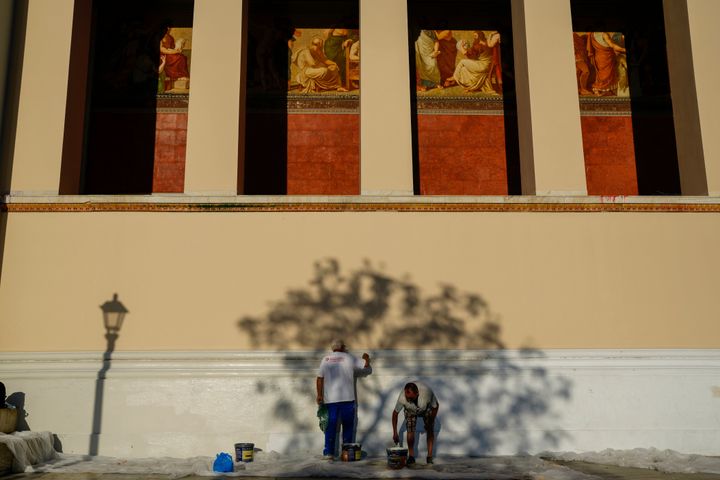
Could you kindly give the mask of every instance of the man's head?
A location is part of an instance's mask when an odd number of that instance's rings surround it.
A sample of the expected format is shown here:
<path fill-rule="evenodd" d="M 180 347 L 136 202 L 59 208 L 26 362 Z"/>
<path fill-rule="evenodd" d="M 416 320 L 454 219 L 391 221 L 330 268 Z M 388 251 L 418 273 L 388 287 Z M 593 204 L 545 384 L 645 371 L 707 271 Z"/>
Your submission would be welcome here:
<path fill-rule="evenodd" d="M 341 339 L 334 339 L 331 343 L 331 347 L 332 351 L 337 352 L 344 352 L 347 350 L 344 341 Z"/>
<path fill-rule="evenodd" d="M 404 390 L 405 396 L 408 401 L 415 402 L 417 399 L 419 395 L 418 386 L 414 383 L 407 383 L 404 388 Z"/>
<path fill-rule="evenodd" d="M 315 49 L 316 50 L 321 50 L 323 45 L 323 41 L 321 38 L 317 37 L 316 37 L 312 39 L 311 43 L 311 47 Z"/>

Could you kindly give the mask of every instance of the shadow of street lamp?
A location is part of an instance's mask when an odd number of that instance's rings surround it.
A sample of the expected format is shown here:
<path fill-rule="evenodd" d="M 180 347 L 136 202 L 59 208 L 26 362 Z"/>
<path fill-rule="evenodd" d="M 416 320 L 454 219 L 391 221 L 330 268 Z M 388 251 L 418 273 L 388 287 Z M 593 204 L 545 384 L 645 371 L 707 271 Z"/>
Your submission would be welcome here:
<path fill-rule="evenodd" d="M 103 321 L 106 332 L 105 337 L 107 342 L 105 351 L 103 355 L 103 364 L 97 375 L 96 384 L 92 428 L 90 438 L 89 455 L 94 456 L 98 454 L 99 438 L 101 431 L 104 385 L 106 375 L 111 366 L 111 356 L 118 338 L 125 316 L 128 312 L 124 305 L 118 300 L 118 295 L 114 293 L 112 301 L 107 301 L 100 307 L 103 313 Z"/>

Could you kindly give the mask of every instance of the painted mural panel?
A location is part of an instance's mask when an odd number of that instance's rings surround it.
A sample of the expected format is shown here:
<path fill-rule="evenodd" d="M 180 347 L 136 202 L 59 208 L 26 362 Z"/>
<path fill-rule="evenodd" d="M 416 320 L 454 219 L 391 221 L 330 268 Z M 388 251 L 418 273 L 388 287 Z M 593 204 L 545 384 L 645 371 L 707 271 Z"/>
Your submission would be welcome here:
<path fill-rule="evenodd" d="M 192 46 L 192 28 L 181 28 L 167 27 L 160 42 L 159 49 L 159 67 L 158 94 L 188 94 L 190 86 L 190 62 Z"/>
<path fill-rule="evenodd" d="M 359 129 L 360 57 L 360 38 L 357 19 L 347 18 L 346 12 L 359 9 L 356 3 L 337 0 L 309 8 L 301 8 L 300 2 L 271 3 L 266 0 L 251 0 L 248 33 L 246 125 L 244 194 L 335 195 L 358 195 L 360 191 Z M 274 4 L 280 13 L 272 9 Z"/>
<path fill-rule="evenodd" d="M 627 52 L 625 46 L 625 35 L 621 32 L 573 32 L 573 38 L 580 109 L 587 187 L 588 195 L 637 195 L 638 191 L 632 114 L 631 110 Z"/>
<path fill-rule="evenodd" d="M 421 30 L 415 42 L 416 89 L 420 95 L 459 96 L 475 95 L 484 96 L 497 96 L 502 94 L 502 75 L 500 51 L 500 32 L 491 30 Z"/>
<path fill-rule="evenodd" d="M 288 73 L 288 92 L 292 94 L 342 93 L 349 92 L 359 94 L 360 82 L 360 39 L 358 30 L 342 28 L 322 29 L 297 28 L 288 43 L 288 56 L 289 60 Z"/>
<path fill-rule="evenodd" d="M 627 54 L 625 47 L 625 36 L 620 32 L 574 32 L 573 36 L 578 90 L 580 96 L 630 97 Z"/>
<path fill-rule="evenodd" d="M 414 39 L 417 122 L 417 164 L 420 195 L 508 195 L 508 188 L 502 70 L 501 61 L 501 36 L 498 30 L 432 30 L 422 29 Z"/>

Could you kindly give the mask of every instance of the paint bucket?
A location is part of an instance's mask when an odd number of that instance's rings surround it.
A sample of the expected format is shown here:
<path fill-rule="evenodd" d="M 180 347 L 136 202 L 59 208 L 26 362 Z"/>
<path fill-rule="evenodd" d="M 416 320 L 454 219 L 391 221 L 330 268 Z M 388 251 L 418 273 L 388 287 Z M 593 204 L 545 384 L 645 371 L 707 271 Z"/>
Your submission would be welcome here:
<path fill-rule="evenodd" d="M 253 462 L 254 443 L 237 443 L 234 445 L 235 449 L 236 461 L 239 462 Z"/>
<path fill-rule="evenodd" d="M 18 414 L 18 410 L 14 408 L 0 408 L 0 432 L 5 434 L 9 434 L 15 432 L 17 424 Z"/>
<path fill-rule="evenodd" d="M 408 448 L 396 447 L 387 448 L 387 457 L 388 467 L 391 469 L 401 469 L 406 466 L 406 464 L 408 453 Z"/>
<path fill-rule="evenodd" d="M 361 444 L 357 443 L 343 443 L 342 448 L 341 461 L 356 461 L 361 460 L 362 451 L 361 448 Z"/>

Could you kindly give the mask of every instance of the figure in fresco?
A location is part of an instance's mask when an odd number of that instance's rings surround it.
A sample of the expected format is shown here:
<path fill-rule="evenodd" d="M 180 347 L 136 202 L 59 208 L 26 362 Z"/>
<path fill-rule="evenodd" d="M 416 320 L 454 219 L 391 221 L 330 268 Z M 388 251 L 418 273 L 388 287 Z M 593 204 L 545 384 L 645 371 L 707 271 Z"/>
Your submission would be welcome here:
<path fill-rule="evenodd" d="M 294 53 L 292 61 L 300 69 L 296 79 L 301 86 L 301 93 L 312 93 L 331 90 L 343 92 L 348 90 L 342 86 L 338 65 L 326 57 L 323 52 L 323 40 L 318 37 L 313 38 L 310 48 L 303 48 Z"/>
<path fill-rule="evenodd" d="M 588 90 L 588 81 L 590 77 L 590 71 L 589 60 L 587 52 L 587 34 L 574 32 L 573 37 L 575 57 L 576 72 L 578 85 L 578 91 L 580 95 L 592 95 L 592 91 Z"/>
<path fill-rule="evenodd" d="M 160 63 L 162 67 L 161 73 L 165 74 L 165 91 L 176 89 L 185 90 L 189 89 L 189 72 L 187 62 L 187 57 L 182 53 L 183 49 L 183 41 L 181 38 L 177 43 L 171 33 L 171 27 L 166 27 L 165 33 L 160 42 Z"/>
<path fill-rule="evenodd" d="M 415 43 L 416 61 L 417 91 L 424 91 L 434 88 L 443 88 L 441 81 L 441 75 L 437 58 L 440 54 L 440 45 L 436 31 L 432 30 L 421 30 L 420 34 Z"/>
<path fill-rule="evenodd" d="M 348 58 L 352 61 L 355 62 L 359 62 L 360 60 L 360 42 L 358 41 L 354 43 L 353 43 L 350 49 Z"/>
<path fill-rule="evenodd" d="M 625 48 L 614 41 L 609 32 L 590 32 L 588 36 L 587 49 L 590 60 L 595 69 L 596 76 L 592 86 L 592 92 L 597 96 L 608 96 L 617 95 L 618 82 L 619 78 L 617 55 L 626 53 Z"/>
<path fill-rule="evenodd" d="M 457 45 L 458 50 L 466 57 L 459 62 L 453 75 L 455 82 L 464 88 L 466 92 L 475 92 L 498 95 L 492 84 L 492 76 L 496 60 L 495 50 L 500 41 L 500 34 L 492 31 L 487 38 L 483 31 L 475 31 L 473 35 L 473 44 L 468 46 L 468 42 L 460 41 Z"/>
<path fill-rule="evenodd" d="M 302 36 L 302 31 L 299 29 L 294 29 L 293 35 L 288 39 L 287 44 L 288 48 L 287 67 L 287 79 L 288 89 L 291 89 L 292 81 L 292 66 L 293 50 L 296 42 L 298 38 Z"/>
<path fill-rule="evenodd" d="M 457 53 L 456 41 L 451 30 L 442 30 L 436 32 L 439 48 L 439 55 L 437 59 L 438 68 L 440 72 L 440 83 L 447 88 L 455 83 L 453 76 L 456 67 Z"/>
<path fill-rule="evenodd" d="M 617 95 L 626 97 L 629 96 L 629 84 L 628 67 L 627 56 L 625 48 L 625 39 L 623 34 L 619 32 L 612 32 L 611 37 L 612 41 L 621 47 L 623 51 L 616 51 L 616 59 L 618 76 Z"/>
<path fill-rule="evenodd" d="M 323 50 L 326 57 L 338 66 L 342 84 L 345 85 L 347 80 L 346 71 L 346 50 L 353 43 L 358 40 L 357 35 L 351 35 L 349 29 L 340 28 L 335 29 L 327 29 L 324 33 L 324 41 Z"/>
<path fill-rule="evenodd" d="M 360 41 L 358 40 L 352 44 L 348 50 L 347 57 L 347 71 L 346 73 L 347 77 L 345 86 L 348 90 L 352 88 L 359 88 L 360 74 Z"/>

